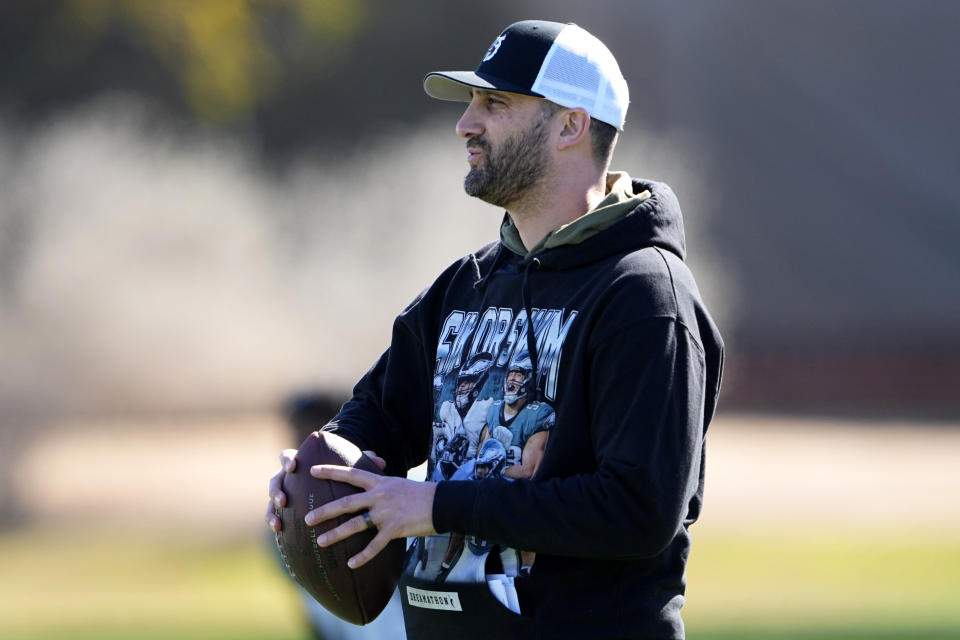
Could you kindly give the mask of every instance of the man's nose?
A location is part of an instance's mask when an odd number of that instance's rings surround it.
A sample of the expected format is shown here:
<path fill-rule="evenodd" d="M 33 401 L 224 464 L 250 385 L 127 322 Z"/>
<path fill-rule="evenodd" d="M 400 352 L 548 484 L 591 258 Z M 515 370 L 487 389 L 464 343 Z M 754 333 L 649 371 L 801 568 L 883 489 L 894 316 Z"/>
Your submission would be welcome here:
<path fill-rule="evenodd" d="M 456 131 L 458 136 L 465 139 L 481 135 L 483 132 L 483 127 L 476 113 L 474 102 L 468 104 L 463 114 L 456 124 Z"/>

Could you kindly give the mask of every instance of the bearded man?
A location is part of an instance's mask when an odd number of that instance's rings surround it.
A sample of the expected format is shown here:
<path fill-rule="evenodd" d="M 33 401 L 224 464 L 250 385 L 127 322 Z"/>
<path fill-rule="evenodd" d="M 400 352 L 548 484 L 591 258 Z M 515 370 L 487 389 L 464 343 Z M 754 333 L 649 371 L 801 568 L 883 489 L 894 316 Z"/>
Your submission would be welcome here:
<path fill-rule="evenodd" d="M 411 549 L 411 560 L 448 550 L 451 534 L 507 549 L 525 549 L 537 555 L 529 572 L 503 578 L 504 567 L 489 564 L 461 583 L 418 576 L 411 561 L 400 588 L 408 639 L 534 638 L 683 638 L 682 608 L 691 526 L 702 509 L 705 435 L 716 405 L 722 369 L 722 342 L 686 265 L 682 219 L 676 198 L 667 185 L 609 170 L 612 151 L 627 114 L 628 90 L 616 60 L 601 41 L 576 25 L 526 20 L 509 26 L 489 47 L 475 71 L 432 72 L 423 81 L 429 96 L 467 103 L 455 131 L 467 144 L 465 192 L 505 210 L 498 240 L 452 264 L 396 318 L 389 350 L 360 381 L 337 417 L 324 427 L 381 456 L 385 476 L 339 467 L 312 467 L 313 476 L 354 484 L 365 491 L 324 505 L 305 516 L 309 526 L 343 514 L 366 511 L 317 538 L 323 547 L 375 526 L 376 537 L 347 564 L 361 567 L 394 538 L 415 537 L 436 543 Z M 404 475 L 435 452 L 432 423 L 437 411 L 436 381 L 448 380 L 477 353 L 502 354 L 495 362 L 511 362 L 525 350 L 530 360 L 530 392 L 553 409 L 551 433 L 532 476 L 417 482 Z M 506 608 L 484 581 L 515 589 Z M 273 503 L 283 505 L 282 470 L 270 482 Z M 283 526 L 270 507 L 266 519 L 274 531 Z M 293 468 L 293 451 L 281 455 L 284 470 Z"/>

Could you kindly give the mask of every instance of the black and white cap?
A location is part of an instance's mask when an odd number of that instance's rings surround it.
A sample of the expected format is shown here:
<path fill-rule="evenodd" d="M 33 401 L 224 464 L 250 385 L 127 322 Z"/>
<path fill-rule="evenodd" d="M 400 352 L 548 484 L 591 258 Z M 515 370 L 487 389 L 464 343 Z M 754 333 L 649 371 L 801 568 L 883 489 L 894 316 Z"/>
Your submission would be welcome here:
<path fill-rule="evenodd" d="M 511 92 L 540 97 L 569 108 L 583 108 L 592 117 L 622 130 L 629 101 L 628 86 L 611 51 L 598 39 L 577 25 L 535 20 L 516 22 L 502 32 L 489 48 L 475 71 L 439 71 L 428 73 L 424 80 L 424 88 L 427 94 L 437 99 L 470 102 L 472 87 Z"/>

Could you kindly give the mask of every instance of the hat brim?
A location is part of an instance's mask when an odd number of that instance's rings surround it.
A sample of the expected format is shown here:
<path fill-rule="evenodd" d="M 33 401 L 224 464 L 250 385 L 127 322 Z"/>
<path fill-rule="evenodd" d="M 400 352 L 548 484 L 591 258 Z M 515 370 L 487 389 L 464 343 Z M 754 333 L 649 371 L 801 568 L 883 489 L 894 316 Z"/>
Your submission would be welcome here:
<path fill-rule="evenodd" d="M 542 95 L 531 91 L 527 88 L 489 76 L 481 76 L 472 71 L 439 71 L 429 73 L 425 76 L 423 85 L 426 93 L 436 99 L 461 102 L 470 102 L 472 98 L 472 89 L 477 88 L 496 91 L 503 91 L 538 97 L 543 97 Z"/>

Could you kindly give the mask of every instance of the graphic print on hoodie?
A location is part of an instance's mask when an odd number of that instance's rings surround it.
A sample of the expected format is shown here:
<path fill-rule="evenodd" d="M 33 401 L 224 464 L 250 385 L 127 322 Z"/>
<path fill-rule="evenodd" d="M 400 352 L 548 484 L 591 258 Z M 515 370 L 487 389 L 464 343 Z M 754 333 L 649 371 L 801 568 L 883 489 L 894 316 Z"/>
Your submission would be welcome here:
<path fill-rule="evenodd" d="M 556 387 L 563 345 L 578 312 L 561 309 L 532 309 L 528 320 L 528 311 L 492 306 L 483 311 L 453 310 L 444 320 L 438 345 L 434 385 L 435 414 L 427 477 L 433 481 L 531 478 L 543 454 L 555 417 Z M 511 577 L 530 572 L 535 554 L 502 547 L 474 536 L 451 533 L 417 540 L 416 563 L 411 569 L 414 577 L 439 582 L 483 582 L 487 573 L 503 573 Z M 491 552 L 499 556 L 499 564 L 488 570 Z M 533 344 L 527 339 L 531 325 L 533 329 Z"/>

